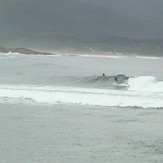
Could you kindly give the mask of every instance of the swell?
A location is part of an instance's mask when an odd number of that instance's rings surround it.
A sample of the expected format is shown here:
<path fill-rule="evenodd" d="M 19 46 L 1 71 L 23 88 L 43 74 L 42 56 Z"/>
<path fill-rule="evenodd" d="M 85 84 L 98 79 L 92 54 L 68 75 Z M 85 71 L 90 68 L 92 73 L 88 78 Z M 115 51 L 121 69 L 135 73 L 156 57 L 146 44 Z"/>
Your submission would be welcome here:
<path fill-rule="evenodd" d="M 115 80 L 115 76 L 54 76 L 53 78 L 52 76 L 53 83 L 54 85 L 69 86 L 76 86 L 85 87 L 100 88 L 121 89 L 125 89 L 126 86 L 125 85 L 121 86 L 123 85 L 118 85 L 116 81 Z"/>

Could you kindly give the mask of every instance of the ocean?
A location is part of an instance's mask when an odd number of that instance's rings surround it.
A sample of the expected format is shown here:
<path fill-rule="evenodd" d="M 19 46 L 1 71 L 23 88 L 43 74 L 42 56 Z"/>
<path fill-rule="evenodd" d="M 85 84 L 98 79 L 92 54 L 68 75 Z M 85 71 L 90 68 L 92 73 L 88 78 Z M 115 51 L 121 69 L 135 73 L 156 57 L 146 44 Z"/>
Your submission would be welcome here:
<path fill-rule="evenodd" d="M 151 57 L 135 55 L 93 55 L 85 54 L 77 55 L 73 54 L 69 55 L 64 54 L 52 55 L 26 55 L 15 53 L 10 53 L 6 54 L 0 53 L 0 132 L 0 159 L 2 163 L 34 163 L 38 162 L 45 163 L 63 162 L 74 163 L 81 162 L 88 163 L 105 162 L 122 163 L 130 162 L 135 163 L 139 162 L 148 163 L 163 163 L 163 131 L 162 127 L 163 121 L 162 117 L 163 105 L 163 57 Z M 124 74 L 127 78 L 124 83 L 117 83 L 115 77 L 119 74 Z"/>

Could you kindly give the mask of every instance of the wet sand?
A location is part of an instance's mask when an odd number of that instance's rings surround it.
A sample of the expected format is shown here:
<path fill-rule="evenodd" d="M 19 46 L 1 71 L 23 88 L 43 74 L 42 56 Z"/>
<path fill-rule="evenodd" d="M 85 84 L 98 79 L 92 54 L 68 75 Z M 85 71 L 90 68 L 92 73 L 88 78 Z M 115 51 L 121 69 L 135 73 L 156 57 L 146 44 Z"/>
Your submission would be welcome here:
<path fill-rule="evenodd" d="M 162 116 L 163 110 L 161 109 L 118 108 L 104 107 L 79 106 L 71 105 L 51 105 L 19 104 L 1 104 L 0 111 L 0 163 L 77 163 L 79 162 L 88 163 L 92 162 L 97 163 L 109 162 L 114 163 L 124 163 L 129 162 L 136 163 L 140 162 L 147 163 L 163 163 L 163 127 L 162 129 L 163 120 Z"/>

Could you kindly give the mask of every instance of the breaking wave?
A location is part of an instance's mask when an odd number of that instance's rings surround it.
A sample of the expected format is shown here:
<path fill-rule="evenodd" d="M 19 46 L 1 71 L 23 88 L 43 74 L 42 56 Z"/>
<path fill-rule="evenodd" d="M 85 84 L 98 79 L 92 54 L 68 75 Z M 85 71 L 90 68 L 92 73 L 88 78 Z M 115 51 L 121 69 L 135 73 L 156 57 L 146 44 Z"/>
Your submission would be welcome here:
<path fill-rule="evenodd" d="M 163 81 L 157 81 L 157 79 L 155 77 L 151 76 L 138 76 L 140 77 L 131 78 L 129 79 L 128 84 L 129 87 L 128 90 L 138 91 L 145 92 L 158 92 L 163 93 Z"/>
<path fill-rule="evenodd" d="M 106 106 L 130 107 L 154 108 L 163 108 L 163 81 L 157 81 L 156 77 L 148 76 L 140 76 L 138 77 L 134 77 L 129 79 L 126 85 L 126 89 L 120 90 L 122 89 L 96 88 L 83 87 L 61 86 L 45 86 L 23 85 L 0 85 L 0 103 L 7 102 L 28 102 L 32 103 L 55 104 L 68 104 L 83 105 Z"/>

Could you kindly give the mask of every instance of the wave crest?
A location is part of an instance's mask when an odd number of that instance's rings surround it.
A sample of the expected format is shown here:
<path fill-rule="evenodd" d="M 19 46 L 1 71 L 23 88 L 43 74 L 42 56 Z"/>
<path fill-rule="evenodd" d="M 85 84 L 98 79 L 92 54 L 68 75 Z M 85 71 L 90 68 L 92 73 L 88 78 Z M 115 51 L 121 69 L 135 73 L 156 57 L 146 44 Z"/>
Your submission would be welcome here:
<path fill-rule="evenodd" d="M 163 81 L 159 81 L 153 76 L 140 76 L 138 77 L 130 78 L 128 82 L 129 88 L 128 86 L 128 90 L 136 91 L 140 91 L 145 92 L 143 91 L 150 92 L 163 92 Z"/>

